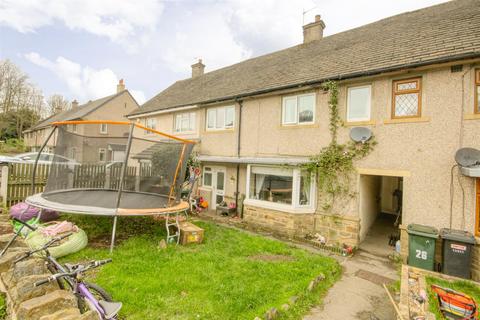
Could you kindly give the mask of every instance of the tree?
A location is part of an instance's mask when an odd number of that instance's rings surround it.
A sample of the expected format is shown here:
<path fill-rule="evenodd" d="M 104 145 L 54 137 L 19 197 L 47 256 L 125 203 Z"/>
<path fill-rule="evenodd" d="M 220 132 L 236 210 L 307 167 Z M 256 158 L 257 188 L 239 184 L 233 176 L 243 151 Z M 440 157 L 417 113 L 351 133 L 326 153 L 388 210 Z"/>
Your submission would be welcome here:
<path fill-rule="evenodd" d="M 52 115 L 57 114 L 66 110 L 70 109 L 71 104 L 70 103 L 66 98 L 59 94 L 52 94 L 47 100 L 48 109 L 49 115 Z"/>
<path fill-rule="evenodd" d="M 40 90 L 30 83 L 29 78 L 20 68 L 8 60 L 0 60 L 0 139 L 13 138 L 20 138 L 23 131 L 29 128 L 33 125 L 44 115 L 46 115 L 46 111 L 43 94 Z"/>

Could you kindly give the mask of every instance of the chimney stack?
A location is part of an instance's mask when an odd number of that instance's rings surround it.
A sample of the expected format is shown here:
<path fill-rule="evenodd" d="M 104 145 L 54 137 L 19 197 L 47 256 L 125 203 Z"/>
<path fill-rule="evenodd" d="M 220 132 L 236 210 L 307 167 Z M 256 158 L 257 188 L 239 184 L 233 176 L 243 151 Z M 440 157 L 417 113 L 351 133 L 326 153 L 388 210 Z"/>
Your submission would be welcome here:
<path fill-rule="evenodd" d="M 315 21 L 306 25 L 303 26 L 303 32 L 304 38 L 303 43 L 308 43 L 310 42 L 319 40 L 323 38 L 323 31 L 325 27 L 325 23 L 321 20 L 321 16 L 320 15 L 316 15 L 315 17 Z"/>
<path fill-rule="evenodd" d="M 75 98 L 71 103 L 71 108 L 73 109 L 78 108 L 79 104 L 77 100 Z"/>
<path fill-rule="evenodd" d="M 124 81 L 123 79 L 120 79 L 118 84 L 117 85 L 117 93 L 119 93 L 125 90 L 125 86 Z"/>
<path fill-rule="evenodd" d="M 204 74 L 205 65 L 202 63 L 202 59 L 199 59 L 197 63 L 192 65 L 191 67 L 192 69 L 192 78 L 195 78 Z"/>

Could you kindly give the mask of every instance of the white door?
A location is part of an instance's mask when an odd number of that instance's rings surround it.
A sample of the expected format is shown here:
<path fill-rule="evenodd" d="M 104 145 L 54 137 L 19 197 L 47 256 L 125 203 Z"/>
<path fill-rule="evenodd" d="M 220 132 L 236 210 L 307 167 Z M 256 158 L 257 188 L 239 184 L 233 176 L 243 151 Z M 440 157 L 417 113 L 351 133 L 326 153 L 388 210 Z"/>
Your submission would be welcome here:
<path fill-rule="evenodd" d="M 211 200 L 209 205 L 211 209 L 215 210 L 218 204 L 224 201 L 226 180 L 226 168 L 224 167 L 209 166 L 205 166 L 203 172 L 203 186 L 211 189 L 212 194 L 211 195 Z"/>
<path fill-rule="evenodd" d="M 216 167 L 212 168 L 213 177 L 212 186 L 212 209 L 216 209 L 217 204 L 218 204 L 224 201 L 225 191 L 226 169 L 223 167 Z"/>

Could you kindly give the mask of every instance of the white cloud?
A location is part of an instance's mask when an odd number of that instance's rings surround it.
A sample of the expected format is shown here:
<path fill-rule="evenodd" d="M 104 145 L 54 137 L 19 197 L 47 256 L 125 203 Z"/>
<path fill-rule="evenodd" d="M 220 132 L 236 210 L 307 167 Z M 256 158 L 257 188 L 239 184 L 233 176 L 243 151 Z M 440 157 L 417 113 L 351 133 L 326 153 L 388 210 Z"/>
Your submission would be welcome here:
<path fill-rule="evenodd" d="M 85 101 L 91 99 L 95 99 L 110 95 L 116 92 L 116 85 L 119 80 L 117 76 L 112 70 L 107 68 L 101 69 L 95 69 L 89 66 L 83 67 L 77 63 L 60 56 L 55 61 L 51 61 L 41 56 L 35 52 L 25 53 L 25 58 L 32 63 L 36 65 L 47 69 L 53 72 L 61 81 L 65 83 L 68 88 L 72 99 L 76 99 L 80 101 Z M 145 96 L 142 91 L 132 89 L 132 93 L 139 103 L 145 102 Z"/>
<path fill-rule="evenodd" d="M 131 42 L 135 40 L 134 36 L 139 32 L 148 32 L 153 31 L 163 11 L 164 5 L 158 0 L 62 0 L 3 0 L 0 4 L 0 25 L 8 26 L 22 33 L 34 32 L 42 27 L 47 26 L 59 21 L 72 30 L 82 30 L 100 36 L 104 36 L 115 42 L 122 44 L 131 49 L 135 46 Z"/>

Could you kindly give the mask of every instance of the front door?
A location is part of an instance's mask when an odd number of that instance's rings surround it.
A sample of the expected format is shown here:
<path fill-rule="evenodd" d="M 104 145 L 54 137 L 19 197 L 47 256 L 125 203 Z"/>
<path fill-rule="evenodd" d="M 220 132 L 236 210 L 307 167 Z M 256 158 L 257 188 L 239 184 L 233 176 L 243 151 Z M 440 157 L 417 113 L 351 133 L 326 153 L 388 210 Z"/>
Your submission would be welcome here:
<path fill-rule="evenodd" d="M 226 170 L 224 167 L 213 167 L 212 170 L 212 209 L 216 209 L 217 205 L 224 201 L 225 192 L 225 188 Z"/>

